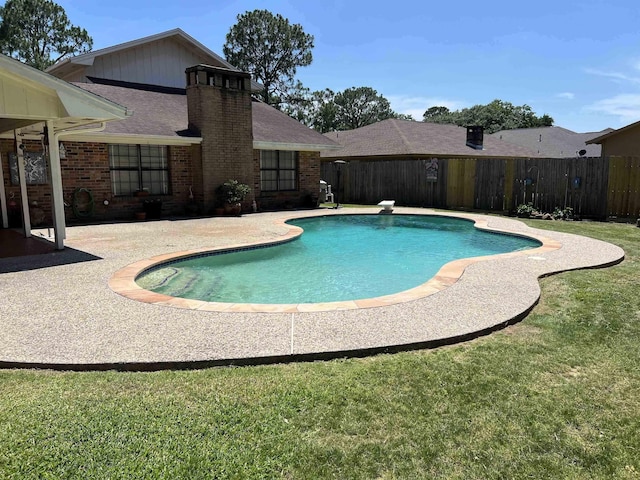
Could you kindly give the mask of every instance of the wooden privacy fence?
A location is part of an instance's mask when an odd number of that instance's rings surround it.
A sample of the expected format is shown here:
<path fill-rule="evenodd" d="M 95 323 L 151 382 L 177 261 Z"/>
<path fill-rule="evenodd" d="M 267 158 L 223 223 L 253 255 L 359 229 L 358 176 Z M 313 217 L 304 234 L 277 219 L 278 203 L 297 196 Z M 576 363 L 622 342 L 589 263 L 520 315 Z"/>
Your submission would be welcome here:
<path fill-rule="evenodd" d="M 384 199 L 394 199 L 398 205 L 511 212 L 520 204 L 531 203 L 540 211 L 553 212 L 555 208 L 571 207 L 581 217 L 602 219 L 608 217 L 640 217 L 640 157 L 583 158 L 549 159 L 530 158 L 499 159 L 483 158 L 397 159 L 374 159 L 352 160 L 342 167 L 339 197 L 341 203 L 375 204 Z M 331 162 L 323 162 L 320 176 L 336 190 L 336 168 Z"/>
<path fill-rule="evenodd" d="M 608 180 L 607 211 L 607 216 L 626 217 L 631 217 L 636 218 L 640 217 L 640 157 L 609 157 Z"/>

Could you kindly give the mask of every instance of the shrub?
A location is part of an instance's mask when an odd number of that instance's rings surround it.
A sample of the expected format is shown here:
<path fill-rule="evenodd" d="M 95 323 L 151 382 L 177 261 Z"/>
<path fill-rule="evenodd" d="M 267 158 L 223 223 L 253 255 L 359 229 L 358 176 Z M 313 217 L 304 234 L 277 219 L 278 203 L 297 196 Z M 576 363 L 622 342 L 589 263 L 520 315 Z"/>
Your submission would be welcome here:
<path fill-rule="evenodd" d="M 218 189 L 218 191 L 221 201 L 228 204 L 236 204 L 242 202 L 251 191 L 250 187 L 247 185 L 231 179 L 221 185 Z"/>

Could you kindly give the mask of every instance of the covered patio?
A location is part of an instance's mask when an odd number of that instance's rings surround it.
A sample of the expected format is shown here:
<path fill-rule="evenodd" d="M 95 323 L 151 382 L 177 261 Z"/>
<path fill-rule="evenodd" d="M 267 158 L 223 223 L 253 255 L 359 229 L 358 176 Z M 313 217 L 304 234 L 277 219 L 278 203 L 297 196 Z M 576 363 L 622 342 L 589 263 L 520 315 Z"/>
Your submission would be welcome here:
<path fill-rule="evenodd" d="M 4 228 L 0 230 L 0 258 L 6 258 L 41 254 L 55 251 L 54 245 L 50 242 L 34 237 L 26 237 L 21 233 L 13 229 Z"/>
<path fill-rule="evenodd" d="M 20 191 L 19 198 L 7 199 L 5 184 L 9 177 L 3 166 L 4 162 L 0 162 L 0 216 L 2 220 L 0 243 L 5 256 L 21 252 L 42 252 L 39 240 L 31 239 L 31 215 L 29 209 L 28 181 L 22 143 L 31 140 L 39 141 L 43 146 L 46 165 L 47 182 L 51 189 L 52 207 L 52 224 L 54 235 L 54 249 L 64 250 L 65 220 L 62 179 L 59 147 L 61 138 L 104 129 L 107 121 L 124 119 L 132 114 L 123 107 L 8 57 L 0 54 L 0 138 L 14 140 L 17 174 Z M 3 229 L 9 229 L 9 206 L 20 213 L 22 234 L 19 238 Z"/>

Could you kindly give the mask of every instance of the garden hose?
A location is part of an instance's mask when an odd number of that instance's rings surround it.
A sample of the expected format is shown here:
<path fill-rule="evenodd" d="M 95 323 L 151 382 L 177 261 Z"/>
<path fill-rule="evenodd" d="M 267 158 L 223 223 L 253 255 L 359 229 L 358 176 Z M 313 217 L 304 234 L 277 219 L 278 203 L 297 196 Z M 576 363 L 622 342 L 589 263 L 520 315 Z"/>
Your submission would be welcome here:
<path fill-rule="evenodd" d="M 72 209 L 74 214 L 76 218 L 86 218 L 92 216 L 94 212 L 94 201 L 93 196 L 91 190 L 83 187 L 79 187 L 74 190 L 73 194 L 72 205 Z M 87 194 L 88 200 L 82 204 L 84 209 L 80 211 L 78 199 L 82 193 Z"/>

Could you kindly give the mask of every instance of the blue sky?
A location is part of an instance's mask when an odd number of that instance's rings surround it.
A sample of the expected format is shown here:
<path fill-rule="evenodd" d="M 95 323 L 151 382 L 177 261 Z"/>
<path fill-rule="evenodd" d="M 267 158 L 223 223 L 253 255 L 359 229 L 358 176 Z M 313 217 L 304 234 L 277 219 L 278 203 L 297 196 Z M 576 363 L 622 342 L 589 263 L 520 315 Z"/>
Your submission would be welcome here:
<path fill-rule="evenodd" d="M 179 27 L 221 56 L 226 35 L 240 13 L 260 8 L 281 14 L 315 37 L 312 66 L 299 69 L 297 78 L 314 91 L 327 88 L 337 91 L 356 86 L 370 86 L 391 101 L 393 110 L 410 114 L 420 121 L 426 108 L 438 105 L 456 109 L 487 103 L 497 98 L 518 105 L 528 104 L 539 115 L 546 113 L 554 118 L 555 124 L 579 132 L 598 131 L 608 127 L 616 128 L 640 120 L 640 5 L 636 0 L 478 1 L 361 1 L 357 0 L 241 1 L 111 0 L 107 2 L 88 0 L 59 0 L 73 24 L 86 28 L 94 40 L 94 50 Z"/>

